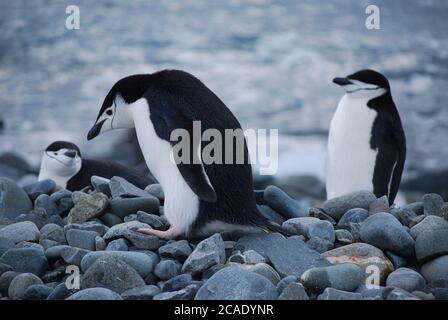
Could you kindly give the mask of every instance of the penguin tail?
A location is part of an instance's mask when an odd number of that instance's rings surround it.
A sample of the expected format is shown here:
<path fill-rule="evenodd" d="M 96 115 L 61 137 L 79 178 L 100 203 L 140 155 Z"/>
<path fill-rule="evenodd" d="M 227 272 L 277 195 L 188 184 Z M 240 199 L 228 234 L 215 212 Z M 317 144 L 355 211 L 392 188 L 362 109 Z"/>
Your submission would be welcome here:
<path fill-rule="evenodd" d="M 285 236 L 290 236 L 297 235 L 292 233 L 281 225 L 281 224 L 273 220 L 269 215 L 265 215 L 256 207 L 254 211 L 253 210 L 255 219 L 252 220 L 256 226 L 266 231 L 267 232 L 277 232 Z M 282 218 L 280 221 L 284 221 Z"/>
<path fill-rule="evenodd" d="M 264 216 L 260 213 L 258 209 L 256 209 L 257 214 L 257 218 L 253 224 L 267 232 L 277 232 L 285 236 L 291 236 L 295 235 L 285 228 L 279 224 Z"/>
<path fill-rule="evenodd" d="M 296 234 L 291 233 L 291 232 L 280 225 L 276 223 L 269 220 L 266 220 L 264 227 L 269 231 L 272 232 L 277 232 L 285 236 L 293 236 Z"/>

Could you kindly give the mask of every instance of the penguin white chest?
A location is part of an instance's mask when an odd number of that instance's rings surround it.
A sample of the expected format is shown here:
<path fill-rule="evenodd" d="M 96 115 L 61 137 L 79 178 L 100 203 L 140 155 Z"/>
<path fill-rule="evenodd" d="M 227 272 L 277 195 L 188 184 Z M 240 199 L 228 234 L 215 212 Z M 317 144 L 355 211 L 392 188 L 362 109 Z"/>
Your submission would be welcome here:
<path fill-rule="evenodd" d="M 339 104 L 331 123 L 329 135 L 328 147 L 327 170 L 327 198 L 332 198 L 356 191 L 363 190 L 368 190 L 373 191 L 373 177 L 378 150 L 371 150 L 370 143 L 372 129 L 377 113 L 366 105 L 369 100 L 351 98 L 345 94 Z"/>
<path fill-rule="evenodd" d="M 59 154 L 51 157 L 45 152 L 42 158 L 42 160 L 38 178 L 38 182 L 47 179 L 53 180 L 57 185 L 66 188 L 68 183 L 70 179 L 77 175 L 80 171 L 82 166 L 82 162 L 80 158 L 68 158 L 63 155 L 63 152 L 59 152 Z"/>
<path fill-rule="evenodd" d="M 150 117 L 150 110 L 146 100 L 143 98 L 135 102 L 132 106 L 132 113 L 138 140 L 147 165 L 152 173 L 162 186 L 165 196 L 164 213 L 171 226 L 176 228 L 179 232 L 186 233 L 196 219 L 199 209 L 199 200 L 195 193 L 190 188 L 182 176 L 175 162 L 171 160 L 172 147 L 170 143 L 158 137 Z"/>
<path fill-rule="evenodd" d="M 53 180 L 56 184 L 57 185 L 62 187 L 65 188 L 67 187 L 67 182 L 71 179 L 70 175 L 69 177 L 65 177 L 59 176 L 51 172 L 46 171 L 42 171 L 39 173 L 38 180 L 39 181 L 40 181 L 48 179 Z"/>

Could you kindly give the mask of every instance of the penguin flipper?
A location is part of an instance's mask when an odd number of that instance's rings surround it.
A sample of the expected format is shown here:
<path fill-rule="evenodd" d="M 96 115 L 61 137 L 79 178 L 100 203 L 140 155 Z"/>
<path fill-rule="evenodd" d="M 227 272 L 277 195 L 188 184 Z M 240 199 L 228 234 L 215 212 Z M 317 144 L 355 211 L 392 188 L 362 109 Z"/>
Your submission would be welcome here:
<path fill-rule="evenodd" d="M 400 121 L 398 128 L 396 128 L 394 136 L 394 141 L 397 148 L 397 158 L 395 166 L 392 175 L 390 186 L 389 195 L 389 199 L 390 205 L 392 205 L 398 192 L 399 187 L 400 185 L 406 157 L 406 140 L 403 129 Z"/>
<path fill-rule="evenodd" d="M 209 180 L 207 175 L 202 165 L 196 164 L 185 164 L 181 163 L 176 165 L 177 166 L 181 174 L 194 193 L 202 200 L 208 202 L 217 202 L 217 196 L 215 191 Z"/>
<path fill-rule="evenodd" d="M 404 167 L 406 152 L 406 140 L 399 116 L 383 120 L 388 124 L 382 131 L 382 138 L 378 146 L 379 151 L 376 161 L 373 180 L 374 190 L 374 194 L 378 197 L 386 195 L 388 196 L 389 204 L 392 205 L 398 192 Z"/>
<path fill-rule="evenodd" d="M 154 99 L 159 103 L 149 102 L 150 108 L 150 117 L 157 135 L 162 139 L 166 140 L 174 147 L 179 143 L 183 143 L 184 139 L 188 139 L 188 145 L 183 145 L 183 147 L 188 146 L 187 150 L 180 148 L 181 153 L 187 152 L 186 156 L 177 154 L 177 152 L 173 152 L 173 156 L 178 156 L 181 158 L 173 158 L 182 176 L 194 193 L 198 196 L 200 200 L 208 202 L 217 202 L 217 196 L 215 191 L 205 170 L 200 156 L 201 152 L 201 131 L 197 138 L 193 133 L 193 122 L 195 121 L 192 117 L 186 116 L 181 107 L 178 100 L 166 95 L 159 95 L 159 99 Z M 175 129 L 187 130 L 188 136 L 181 136 L 183 139 L 179 141 L 172 141 L 171 136 Z"/>

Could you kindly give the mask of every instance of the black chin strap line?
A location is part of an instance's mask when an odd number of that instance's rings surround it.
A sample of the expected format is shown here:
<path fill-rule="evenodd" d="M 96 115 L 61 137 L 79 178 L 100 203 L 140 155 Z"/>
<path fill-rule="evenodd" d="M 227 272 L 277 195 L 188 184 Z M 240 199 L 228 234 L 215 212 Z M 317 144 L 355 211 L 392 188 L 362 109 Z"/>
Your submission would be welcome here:
<path fill-rule="evenodd" d="M 349 91 L 351 90 L 347 91 L 347 93 L 352 93 L 362 90 L 376 90 L 382 87 L 377 86 L 379 87 L 369 88 L 360 88 L 353 90 Z"/>
<path fill-rule="evenodd" d="M 115 99 L 113 100 L 114 104 L 114 111 L 113 116 L 111 122 L 111 128 L 114 129 L 113 124 L 114 119 L 117 111 L 116 103 Z"/>

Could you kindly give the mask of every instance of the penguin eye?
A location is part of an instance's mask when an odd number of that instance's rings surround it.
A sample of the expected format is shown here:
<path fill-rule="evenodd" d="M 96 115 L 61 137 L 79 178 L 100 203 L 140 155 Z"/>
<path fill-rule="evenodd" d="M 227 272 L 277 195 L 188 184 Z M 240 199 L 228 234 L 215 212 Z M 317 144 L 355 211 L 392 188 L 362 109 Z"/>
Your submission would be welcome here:
<path fill-rule="evenodd" d="M 57 156 L 59 154 L 56 152 L 54 152 L 54 155 Z"/>
<path fill-rule="evenodd" d="M 108 109 L 107 111 L 106 109 L 106 114 L 110 116 L 114 113 L 113 112 L 112 109 Z"/>

